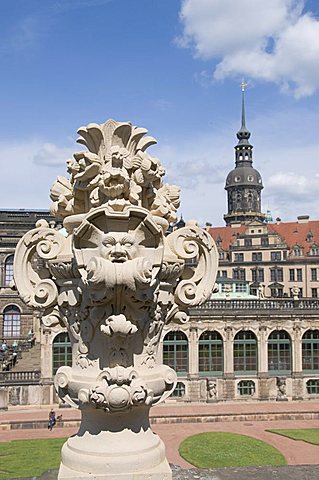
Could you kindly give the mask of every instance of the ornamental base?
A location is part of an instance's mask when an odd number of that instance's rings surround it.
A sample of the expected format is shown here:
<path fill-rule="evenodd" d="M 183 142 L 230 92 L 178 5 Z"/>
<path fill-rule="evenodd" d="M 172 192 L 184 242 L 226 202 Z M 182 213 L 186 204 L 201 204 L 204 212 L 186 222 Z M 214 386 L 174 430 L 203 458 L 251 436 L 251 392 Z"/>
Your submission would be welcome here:
<path fill-rule="evenodd" d="M 171 470 L 166 460 L 163 463 L 152 469 L 148 469 L 147 471 L 143 471 L 134 473 L 116 473 L 96 474 L 84 473 L 73 470 L 70 469 L 61 464 L 59 471 L 58 480 L 62 479 L 65 480 L 73 480 L 77 479 L 84 480 L 109 480 L 113 479 L 120 480 L 172 480 L 172 475 Z"/>
<path fill-rule="evenodd" d="M 57 480 L 95 480 L 172 480 L 172 474 L 165 455 L 165 447 L 161 439 L 151 431 L 148 418 L 149 408 L 137 408 L 127 413 L 118 414 L 114 413 L 109 414 L 101 410 L 94 410 L 82 411 L 82 422 L 78 433 L 67 440 L 62 449 L 62 460 Z"/>

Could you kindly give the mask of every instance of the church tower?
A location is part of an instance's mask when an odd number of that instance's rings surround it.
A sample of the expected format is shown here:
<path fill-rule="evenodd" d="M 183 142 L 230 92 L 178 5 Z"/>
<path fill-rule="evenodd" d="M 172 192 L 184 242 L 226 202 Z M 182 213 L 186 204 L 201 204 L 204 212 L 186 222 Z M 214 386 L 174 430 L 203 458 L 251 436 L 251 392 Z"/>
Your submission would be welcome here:
<path fill-rule="evenodd" d="M 253 220 L 265 221 L 265 216 L 261 211 L 261 191 L 263 187 L 260 173 L 252 167 L 252 152 L 253 146 L 249 143 L 250 133 L 246 127 L 245 112 L 245 99 L 244 94 L 246 86 L 243 81 L 241 85 L 242 95 L 242 121 L 240 130 L 237 133 L 238 143 L 235 147 L 235 167 L 228 175 L 226 181 L 225 190 L 227 191 L 228 213 L 223 216 L 227 226 L 233 223 L 246 223 Z"/>

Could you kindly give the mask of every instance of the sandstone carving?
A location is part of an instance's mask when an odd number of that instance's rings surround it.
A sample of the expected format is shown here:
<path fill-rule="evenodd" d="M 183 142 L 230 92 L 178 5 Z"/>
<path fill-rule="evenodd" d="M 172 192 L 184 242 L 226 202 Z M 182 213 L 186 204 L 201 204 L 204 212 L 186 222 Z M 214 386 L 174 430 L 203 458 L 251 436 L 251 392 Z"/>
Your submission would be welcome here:
<path fill-rule="evenodd" d="M 66 235 L 52 229 L 42 220 L 22 238 L 17 247 L 14 268 L 15 284 L 25 302 L 41 311 L 43 324 L 47 326 L 60 324 L 68 330 L 72 345 L 73 366 L 61 366 L 55 377 L 55 387 L 61 399 L 82 411 L 82 420 L 78 434 L 68 440 L 63 447 L 59 479 L 172 479 L 163 444 L 149 427 L 149 409 L 169 396 L 176 384 L 176 373 L 157 359 L 157 350 L 163 327 L 168 321 L 186 322 L 188 308 L 203 302 L 210 296 L 215 282 L 218 253 L 211 236 L 194 222 L 189 222 L 184 228 L 168 233 L 169 224 L 176 220 L 180 191 L 178 187 L 163 183 L 164 169 L 159 160 L 150 156 L 145 150 L 156 142 L 145 129 L 110 120 L 103 124 L 90 124 L 79 129 L 79 142 L 87 147 L 87 151 L 76 153 L 67 163 L 69 178 L 59 177 L 51 189 L 52 213 L 62 219 Z"/>

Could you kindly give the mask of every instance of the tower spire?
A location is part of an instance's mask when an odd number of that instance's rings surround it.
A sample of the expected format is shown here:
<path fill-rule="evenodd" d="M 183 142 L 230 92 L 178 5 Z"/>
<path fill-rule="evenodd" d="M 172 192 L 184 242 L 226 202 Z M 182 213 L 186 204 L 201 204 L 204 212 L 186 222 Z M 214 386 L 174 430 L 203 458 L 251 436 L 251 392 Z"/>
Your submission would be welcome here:
<path fill-rule="evenodd" d="M 244 96 L 245 88 L 247 85 L 244 81 L 243 79 L 241 83 L 242 99 L 242 120 L 241 129 L 246 128 L 245 119 L 245 105 Z"/>
<path fill-rule="evenodd" d="M 237 133 L 238 142 L 235 148 L 235 167 L 227 176 L 225 188 L 228 194 L 228 213 L 223 216 L 227 225 L 238 222 L 245 223 L 255 219 L 260 221 L 264 221 L 265 216 L 261 211 L 261 191 L 263 188 L 261 177 L 259 173 L 252 165 L 252 154 L 253 146 L 249 143 L 250 133 L 246 126 L 245 109 L 245 88 L 247 85 L 243 80 L 241 84 L 242 100 L 241 121 L 241 125 L 240 129 Z"/>
<path fill-rule="evenodd" d="M 241 127 L 239 131 L 237 133 L 238 142 L 237 147 L 248 147 L 252 148 L 252 147 L 249 142 L 250 135 L 251 135 L 249 131 L 246 126 L 245 111 L 245 87 L 248 85 L 246 84 L 243 79 L 241 83 L 242 99 L 242 110 Z M 251 162 L 251 157 L 250 155 L 249 161 Z M 238 159 L 236 157 L 236 163 Z"/>

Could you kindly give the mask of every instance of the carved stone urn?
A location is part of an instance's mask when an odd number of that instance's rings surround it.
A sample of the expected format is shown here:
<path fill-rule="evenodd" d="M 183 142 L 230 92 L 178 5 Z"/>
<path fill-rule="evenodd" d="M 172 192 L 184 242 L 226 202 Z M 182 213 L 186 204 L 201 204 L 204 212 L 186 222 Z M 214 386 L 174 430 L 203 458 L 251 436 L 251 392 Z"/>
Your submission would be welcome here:
<path fill-rule="evenodd" d="M 159 160 L 150 156 L 145 150 L 156 142 L 145 129 L 110 120 L 101 125 L 93 124 L 80 128 L 78 142 L 85 145 L 88 150 L 77 153 L 67 163 L 69 178 L 59 177 L 51 189 L 52 213 L 63 221 L 63 229 L 53 230 L 43 219 L 19 241 L 16 251 L 14 269 L 15 284 L 25 303 L 41 311 L 43 324 L 47 326 L 60 325 L 68 331 L 72 346 L 72 366 L 61 366 L 55 377 L 55 387 L 62 401 L 81 410 L 82 418 L 78 433 L 67 440 L 63 447 L 58 479 L 76 479 L 163 480 L 172 478 L 163 443 L 150 429 L 149 409 L 166 399 L 175 388 L 177 376 L 174 370 L 160 362 L 157 351 L 163 327 L 168 322 L 187 322 L 187 309 L 205 301 L 212 291 L 217 271 L 217 249 L 210 235 L 192 222 L 169 234 L 169 225 L 176 221 L 176 212 L 179 205 L 180 188 L 163 183 L 164 169 Z"/>

